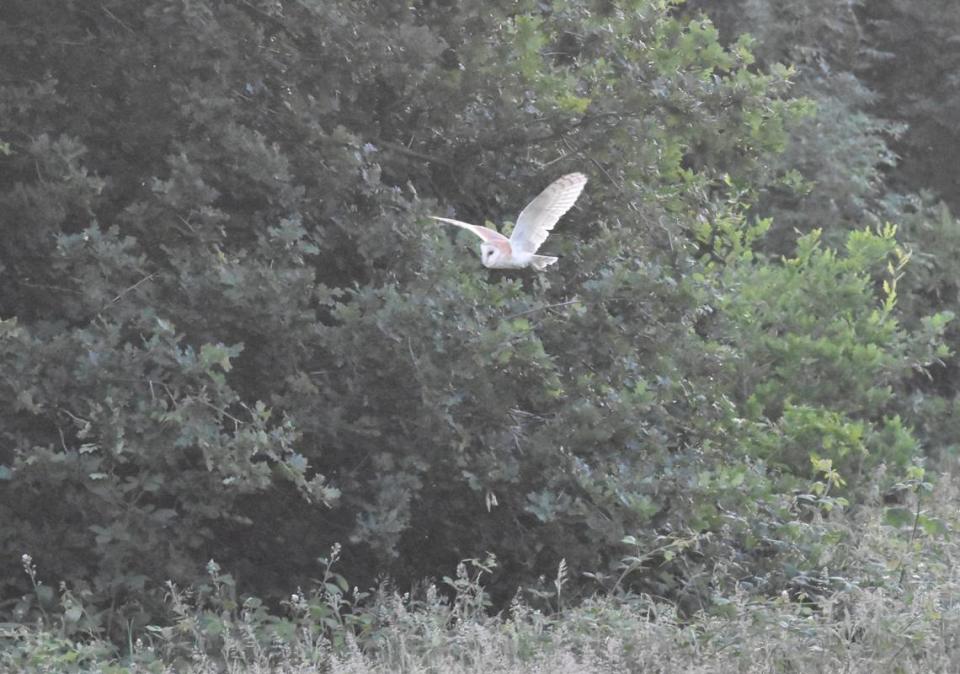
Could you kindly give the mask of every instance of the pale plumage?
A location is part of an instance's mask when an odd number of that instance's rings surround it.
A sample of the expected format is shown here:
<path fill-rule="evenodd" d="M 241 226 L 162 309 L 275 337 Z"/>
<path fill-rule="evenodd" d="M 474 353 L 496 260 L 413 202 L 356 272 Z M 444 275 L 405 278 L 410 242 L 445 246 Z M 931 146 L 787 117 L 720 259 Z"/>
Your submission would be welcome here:
<path fill-rule="evenodd" d="M 518 217 L 510 239 L 492 229 L 448 218 L 431 216 L 433 219 L 469 230 L 482 239 L 481 248 L 481 261 L 487 268 L 508 269 L 517 269 L 531 266 L 539 271 L 558 261 L 556 257 L 535 254 L 559 220 L 573 205 L 580 195 L 587 181 L 587 177 L 579 172 L 561 176 L 546 188 L 522 210 Z"/>

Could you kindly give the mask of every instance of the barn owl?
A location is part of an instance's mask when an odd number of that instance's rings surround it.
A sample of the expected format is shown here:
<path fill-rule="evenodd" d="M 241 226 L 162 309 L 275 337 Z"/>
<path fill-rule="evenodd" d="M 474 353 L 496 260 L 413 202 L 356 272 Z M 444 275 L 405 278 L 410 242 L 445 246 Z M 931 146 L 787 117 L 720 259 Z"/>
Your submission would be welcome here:
<path fill-rule="evenodd" d="M 548 186 L 520 212 L 510 239 L 492 229 L 448 218 L 431 216 L 435 220 L 467 229 L 481 238 L 481 261 L 485 267 L 493 269 L 519 269 L 529 267 L 541 271 L 557 261 L 556 257 L 535 254 L 558 221 L 575 203 L 588 180 L 582 173 L 572 173 L 560 177 Z"/>

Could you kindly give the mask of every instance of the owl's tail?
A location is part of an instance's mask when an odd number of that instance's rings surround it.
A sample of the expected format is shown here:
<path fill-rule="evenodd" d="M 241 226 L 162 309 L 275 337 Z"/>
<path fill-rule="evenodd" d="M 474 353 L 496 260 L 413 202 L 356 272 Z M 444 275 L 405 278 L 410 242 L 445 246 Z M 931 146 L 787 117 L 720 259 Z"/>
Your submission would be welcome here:
<path fill-rule="evenodd" d="M 559 258 L 558 257 L 538 255 L 533 255 L 531 259 L 530 265 L 538 271 L 543 271 L 548 266 L 557 262 Z"/>

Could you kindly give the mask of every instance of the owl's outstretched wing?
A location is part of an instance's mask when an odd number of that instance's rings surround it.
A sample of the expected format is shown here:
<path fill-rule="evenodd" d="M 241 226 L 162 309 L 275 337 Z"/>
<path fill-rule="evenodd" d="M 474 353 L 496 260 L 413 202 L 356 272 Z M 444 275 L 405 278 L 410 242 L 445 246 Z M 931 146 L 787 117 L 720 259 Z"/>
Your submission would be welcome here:
<path fill-rule="evenodd" d="M 472 232 L 485 241 L 491 243 L 500 241 L 507 242 L 511 241 L 507 237 L 492 229 L 485 227 L 471 224 L 453 219 L 435 216 L 430 216 L 432 219 L 457 226 Z"/>
<path fill-rule="evenodd" d="M 543 243 L 560 218 L 571 208 L 580 195 L 587 181 L 587 177 L 580 173 L 572 173 L 560 177 L 547 187 L 523 209 L 518 218 L 510 240 L 513 250 L 535 253 Z"/>

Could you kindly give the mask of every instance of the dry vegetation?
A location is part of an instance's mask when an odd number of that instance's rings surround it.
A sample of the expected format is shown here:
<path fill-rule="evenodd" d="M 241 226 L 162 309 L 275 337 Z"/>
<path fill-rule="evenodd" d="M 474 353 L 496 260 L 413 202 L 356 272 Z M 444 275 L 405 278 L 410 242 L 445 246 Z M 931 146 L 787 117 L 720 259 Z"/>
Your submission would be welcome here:
<path fill-rule="evenodd" d="M 838 520 L 838 526 L 851 527 L 847 551 L 849 578 L 824 578 L 823 586 L 837 588 L 825 594 L 761 599 L 738 591 L 714 597 L 712 605 L 690 617 L 681 616 L 675 605 L 643 596 L 594 597 L 557 611 L 535 609 L 518 595 L 509 609 L 490 617 L 482 580 L 492 560 L 472 560 L 460 565 L 456 578 L 445 578 L 446 595 L 433 585 L 412 595 L 383 588 L 369 594 L 343 588 L 342 579 L 332 570 L 337 554 L 327 560 L 322 586 L 314 593 L 294 594 L 282 608 L 283 619 L 268 612 L 257 599 L 235 600 L 231 580 L 214 562 L 209 567 L 210 585 L 189 592 L 169 586 L 170 624 L 151 627 L 122 653 L 110 645 L 67 633 L 63 619 L 31 628 L 21 625 L 4 628 L 2 663 L 7 672 L 179 672 L 190 674 L 288 672 L 306 673 L 415 672 L 541 672 L 579 674 L 619 672 L 951 672 L 960 670 L 960 572 L 955 563 L 960 547 L 953 533 L 960 522 L 960 495 L 951 480 L 945 477 L 920 503 L 909 504 L 918 512 L 944 525 L 932 536 L 908 523 L 895 528 L 879 504 Z M 562 568 L 554 582 L 554 607 L 564 586 L 566 571 Z M 875 578 L 871 585 L 858 585 L 855 576 Z M 70 592 L 61 587 L 62 601 L 75 601 Z M 38 589 L 43 585 L 29 565 Z"/>

